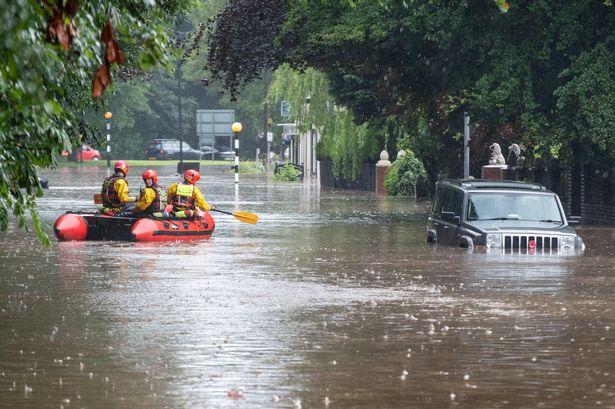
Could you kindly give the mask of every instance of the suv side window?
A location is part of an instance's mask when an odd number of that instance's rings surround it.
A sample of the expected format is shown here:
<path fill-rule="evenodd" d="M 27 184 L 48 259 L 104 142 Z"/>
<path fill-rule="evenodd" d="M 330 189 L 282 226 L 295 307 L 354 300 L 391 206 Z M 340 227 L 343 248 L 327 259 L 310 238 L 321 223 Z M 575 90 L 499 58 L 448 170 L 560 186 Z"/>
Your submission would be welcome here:
<path fill-rule="evenodd" d="M 443 197 L 442 202 L 442 212 L 453 212 L 457 216 L 461 218 L 462 217 L 463 203 L 464 193 L 455 189 L 447 189 Z"/>
<path fill-rule="evenodd" d="M 192 149 L 188 143 L 184 142 L 182 142 L 182 150 L 187 151 L 191 150 Z"/>

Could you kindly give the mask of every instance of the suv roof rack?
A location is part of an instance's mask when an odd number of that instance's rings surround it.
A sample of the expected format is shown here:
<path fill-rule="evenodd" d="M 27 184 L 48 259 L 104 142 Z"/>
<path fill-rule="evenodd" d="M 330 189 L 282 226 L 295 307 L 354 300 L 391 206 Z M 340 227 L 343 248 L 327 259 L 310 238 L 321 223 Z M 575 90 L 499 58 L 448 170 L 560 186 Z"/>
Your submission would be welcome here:
<path fill-rule="evenodd" d="M 503 180 L 466 179 L 446 179 L 441 181 L 441 182 L 467 189 L 492 189 L 503 188 L 510 189 L 533 190 L 547 191 L 546 187 L 538 183 L 517 181 Z"/>

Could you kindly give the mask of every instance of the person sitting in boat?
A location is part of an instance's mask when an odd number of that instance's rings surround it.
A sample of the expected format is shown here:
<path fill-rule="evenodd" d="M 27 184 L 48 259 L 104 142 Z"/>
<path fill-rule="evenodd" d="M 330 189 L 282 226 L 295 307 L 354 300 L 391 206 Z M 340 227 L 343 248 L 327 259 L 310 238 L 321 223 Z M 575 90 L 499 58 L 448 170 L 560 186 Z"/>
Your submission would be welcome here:
<path fill-rule="evenodd" d="M 174 183 L 168 188 L 167 195 L 167 206 L 165 213 L 177 218 L 191 218 L 198 215 L 199 211 L 208 211 L 214 208 L 210 204 L 209 206 L 196 184 L 200 177 L 200 173 L 195 170 L 187 170 L 184 174 L 184 181 Z"/>
<path fill-rule="evenodd" d="M 166 198 L 164 189 L 158 185 L 158 173 L 154 170 L 148 169 L 141 175 L 146 186 L 141 189 L 136 205 L 130 210 L 119 213 L 118 216 L 129 217 L 146 217 L 162 210 L 162 204 Z"/>
<path fill-rule="evenodd" d="M 130 205 L 137 200 L 133 197 L 128 196 L 129 192 L 128 184 L 125 178 L 128 172 L 128 166 L 126 162 L 121 160 L 114 164 L 114 174 L 108 177 L 104 180 L 101 193 L 103 203 L 102 214 L 116 214 L 131 209 Z"/>

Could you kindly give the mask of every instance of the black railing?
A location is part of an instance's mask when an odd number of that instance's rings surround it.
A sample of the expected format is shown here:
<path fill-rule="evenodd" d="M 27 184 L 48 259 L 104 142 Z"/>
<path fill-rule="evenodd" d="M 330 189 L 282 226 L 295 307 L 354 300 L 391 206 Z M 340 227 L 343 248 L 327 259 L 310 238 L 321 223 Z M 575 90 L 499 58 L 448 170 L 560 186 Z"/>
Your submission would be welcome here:
<path fill-rule="evenodd" d="M 376 184 L 376 169 L 375 164 L 365 163 L 362 166 L 356 180 L 339 175 L 335 176 L 333 169 L 333 165 L 331 161 L 320 161 L 320 178 L 322 187 L 341 189 L 350 189 L 375 192 Z"/>
<path fill-rule="evenodd" d="M 569 168 L 560 168 L 556 164 L 550 168 L 526 168 L 514 169 L 506 174 L 506 179 L 519 180 L 525 180 L 540 183 L 559 195 L 568 217 L 577 219 L 584 223 L 615 224 L 615 169 L 598 168 L 591 166 L 573 166 Z"/>

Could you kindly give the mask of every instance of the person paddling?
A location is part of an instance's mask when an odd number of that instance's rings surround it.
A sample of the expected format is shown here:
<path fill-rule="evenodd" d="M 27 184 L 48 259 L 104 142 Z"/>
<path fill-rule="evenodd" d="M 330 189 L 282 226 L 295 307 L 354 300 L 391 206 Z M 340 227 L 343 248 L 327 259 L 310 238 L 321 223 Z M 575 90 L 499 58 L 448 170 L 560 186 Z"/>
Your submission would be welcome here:
<path fill-rule="evenodd" d="M 106 178 L 103 183 L 101 193 L 103 205 L 101 212 L 104 214 L 112 214 L 116 215 L 119 213 L 130 209 L 130 204 L 136 201 L 135 197 L 130 197 L 128 184 L 125 178 L 128 172 L 128 166 L 126 162 L 121 160 L 114 164 L 114 174 Z"/>
<path fill-rule="evenodd" d="M 191 169 L 184 172 L 184 181 L 174 183 L 168 188 L 167 195 L 167 201 L 168 205 L 165 209 L 165 214 L 178 218 L 191 218 L 197 215 L 199 210 L 204 211 L 208 211 L 215 208 L 208 204 L 196 184 L 200 177 L 200 172 Z"/>

